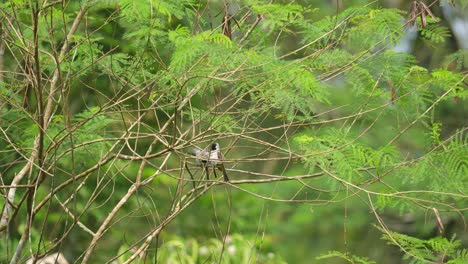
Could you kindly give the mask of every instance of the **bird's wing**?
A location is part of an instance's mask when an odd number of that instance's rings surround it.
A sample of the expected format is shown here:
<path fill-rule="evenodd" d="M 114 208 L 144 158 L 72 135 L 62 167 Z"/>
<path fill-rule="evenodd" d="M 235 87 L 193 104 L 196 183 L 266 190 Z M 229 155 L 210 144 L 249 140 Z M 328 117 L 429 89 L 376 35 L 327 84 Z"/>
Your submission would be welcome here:
<path fill-rule="evenodd" d="M 193 148 L 191 152 L 192 155 L 195 156 L 195 160 L 197 165 L 201 165 L 203 164 L 204 166 L 208 165 L 207 162 L 209 160 L 210 154 L 206 150 L 202 150 L 199 148 Z"/>
<path fill-rule="evenodd" d="M 221 161 L 224 161 L 225 160 L 223 155 L 221 151 L 219 150 L 217 150 L 218 159 Z"/>
<path fill-rule="evenodd" d="M 192 149 L 191 149 L 190 153 L 195 156 L 197 156 L 202 150 L 196 147 Z"/>

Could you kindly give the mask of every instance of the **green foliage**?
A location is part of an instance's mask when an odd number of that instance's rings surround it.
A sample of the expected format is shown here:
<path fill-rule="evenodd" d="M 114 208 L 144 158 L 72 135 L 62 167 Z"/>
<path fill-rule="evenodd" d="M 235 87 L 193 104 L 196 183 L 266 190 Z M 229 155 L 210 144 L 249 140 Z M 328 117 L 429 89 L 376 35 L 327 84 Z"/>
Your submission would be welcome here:
<path fill-rule="evenodd" d="M 334 16 L 327 16 L 317 21 L 312 22 L 310 21 L 305 21 L 303 25 L 304 29 L 301 33 L 305 36 L 301 41 L 302 44 L 306 44 L 310 45 L 312 49 L 323 48 L 328 44 L 336 42 L 340 43 L 343 39 L 343 35 L 346 31 L 346 29 L 349 25 L 349 20 L 355 17 L 361 16 L 365 16 L 371 9 L 364 7 L 358 6 L 360 7 L 351 7 L 338 14 Z"/>
<path fill-rule="evenodd" d="M 405 254 L 405 259 L 410 259 L 409 263 L 420 264 L 418 263 L 436 262 L 445 259 L 449 260 L 445 263 L 465 263 L 468 259 L 467 249 L 460 248 L 461 242 L 453 237 L 450 240 L 442 237 L 437 237 L 425 240 L 394 232 L 382 231 L 384 232 L 383 239 L 387 241 L 390 244 L 398 246 Z"/>
<path fill-rule="evenodd" d="M 269 30 L 267 31 L 285 30 L 285 27 L 290 26 L 296 24 L 303 19 L 304 7 L 300 5 L 288 4 L 289 5 L 271 4 L 264 5 L 252 5 L 253 12 L 259 15 L 264 15 L 265 21 L 262 25 L 263 28 Z"/>
<path fill-rule="evenodd" d="M 432 127 L 431 138 L 434 145 L 441 145 L 442 143 L 440 139 L 441 123 L 434 123 Z"/>
<path fill-rule="evenodd" d="M 347 135 L 340 130 L 333 129 L 320 132 L 316 132 L 314 136 L 309 136 L 311 130 L 293 139 L 298 145 L 298 148 L 303 151 L 305 164 L 309 169 L 311 173 L 324 168 L 333 173 L 336 178 L 331 177 L 330 181 L 334 187 L 342 180 L 356 184 L 364 182 L 368 177 L 368 170 L 372 171 L 378 176 L 384 174 L 392 169 L 400 159 L 399 153 L 395 147 L 391 146 L 386 146 L 376 149 L 357 143 L 349 143 L 351 136 Z"/>
<path fill-rule="evenodd" d="M 457 96 L 464 99 L 468 98 L 468 94 L 467 89 L 468 85 L 464 81 L 465 77 L 463 74 L 457 73 L 452 72 L 445 69 L 438 69 L 432 73 L 433 82 L 436 87 L 446 91 L 449 90 L 451 91 L 449 98 Z"/>
<path fill-rule="evenodd" d="M 287 119 L 303 119 L 307 120 L 312 118 L 316 110 L 315 103 L 327 103 L 328 91 L 322 87 L 312 73 L 307 69 L 299 67 L 292 67 L 284 71 L 276 71 L 272 77 L 271 81 L 277 85 L 276 88 L 270 87 L 263 95 L 270 99 L 266 102 L 270 105 L 279 109 L 286 115 Z M 276 67 L 284 67 L 283 65 L 279 65 Z"/>
<path fill-rule="evenodd" d="M 226 50 L 232 46 L 230 40 L 225 35 L 221 34 L 207 32 L 203 32 L 194 36 L 191 35 L 189 29 L 185 27 L 179 27 L 173 31 L 169 31 L 169 40 L 174 44 L 175 50 L 172 55 L 170 66 L 174 72 L 186 72 L 190 66 L 196 65 L 196 61 L 200 59 L 200 57 L 208 55 L 211 58 L 216 58 L 217 55 L 222 55 Z M 203 62 L 199 67 L 207 65 Z"/>
<path fill-rule="evenodd" d="M 371 261 L 364 257 L 362 257 L 351 255 L 346 254 L 336 251 L 332 251 L 330 252 L 322 255 L 316 258 L 316 259 L 320 260 L 332 258 L 336 257 L 345 260 L 350 263 L 355 264 L 359 263 L 364 264 L 373 264 L 377 263 L 375 261 Z"/>
<path fill-rule="evenodd" d="M 406 184 L 416 184 L 419 186 L 423 186 L 429 190 L 445 191 L 450 192 L 450 190 L 462 190 L 468 188 L 465 178 L 468 172 L 468 164 L 466 158 L 468 154 L 467 147 L 468 141 L 466 135 L 460 131 L 451 138 L 448 142 L 438 145 L 438 149 L 428 154 L 427 154 L 414 164 L 402 170 L 402 174 L 413 175 L 412 177 L 403 177 Z M 438 200 L 443 200 L 447 199 L 434 194 L 435 195 L 431 195 L 431 199 Z M 464 199 L 460 198 L 453 197 L 449 199 Z"/>
<path fill-rule="evenodd" d="M 370 10 L 365 14 L 356 16 L 350 19 L 351 28 L 346 32 L 346 42 L 352 50 L 373 49 L 378 45 L 395 45 L 403 35 L 403 25 L 399 22 L 403 20 L 402 11 L 397 9 L 383 9 L 379 10 Z M 365 42 L 359 41 L 365 39 Z"/>
<path fill-rule="evenodd" d="M 185 8 L 193 4 L 192 1 L 187 0 L 182 1 L 179 5 L 169 1 L 150 0 L 138 1 L 126 0 L 120 2 L 120 7 L 122 18 L 121 24 L 126 30 L 124 35 L 124 39 L 128 40 L 130 45 L 135 48 L 147 45 L 147 41 L 149 41 L 155 45 L 162 40 L 167 39 L 167 26 L 174 20 L 172 18 L 181 19 L 190 13 L 190 9 Z"/>
<path fill-rule="evenodd" d="M 431 202 L 438 201 L 442 203 L 453 201 L 457 201 L 461 202 L 466 198 L 456 195 L 450 195 L 452 191 L 460 192 L 464 189 L 468 188 L 465 178 L 468 172 L 468 164 L 465 158 L 468 154 L 466 146 L 467 145 L 466 136 L 459 132 L 452 137 L 448 142 L 442 142 L 438 143 L 433 151 L 401 169 L 393 175 L 403 183 L 399 190 L 411 190 L 411 186 L 419 186 L 424 192 L 402 197 L 390 196 L 379 196 L 377 199 L 377 205 L 379 209 L 390 208 L 398 210 L 401 214 L 407 211 L 413 211 L 418 207 L 407 198 L 415 199 L 420 199 L 420 202 Z M 434 137 L 437 137 L 437 130 L 432 133 L 436 133 Z M 432 139 L 437 141 L 439 139 Z"/>
<path fill-rule="evenodd" d="M 437 46 L 435 45 L 440 44 L 444 42 L 446 38 L 451 36 L 449 29 L 445 27 L 441 26 L 437 24 L 431 24 L 426 27 L 422 28 L 420 31 L 423 38 L 423 39 L 428 41 L 430 45 Z"/>
<path fill-rule="evenodd" d="M 62 69 L 64 72 L 64 74 L 76 75 L 82 77 L 84 77 L 96 70 L 94 67 L 90 67 L 84 68 L 83 65 L 93 65 L 98 59 L 102 54 L 103 45 L 98 44 L 101 38 L 93 39 L 89 39 L 85 41 L 85 38 L 79 36 L 75 36 L 73 40 L 77 42 L 84 43 L 81 45 L 77 45 L 75 49 L 71 51 L 73 55 L 69 57 L 64 61 Z M 50 69 L 51 72 L 54 69 Z M 53 65 L 52 63 L 49 65 Z"/>
<path fill-rule="evenodd" d="M 465 68 L 468 68 L 468 50 L 464 49 L 463 50 L 459 50 L 448 56 L 445 58 L 444 63 L 445 67 L 453 67 L 453 65 L 456 70 L 460 71 Z"/>
<path fill-rule="evenodd" d="M 215 262 L 220 261 L 220 263 L 249 263 L 253 261 L 257 263 L 285 263 L 281 257 L 271 252 L 266 253 L 261 251 L 254 243 L 243 236 L 236 234 L 227 238 L 225 242 L 214 238 L 201 242 L 194 239 L 190 239 L 186 240 L 179 237 L 173 237 L 166 239 L 158 250 L 157 258 L 157 262 L 168 263 L 192 263 Z M 122 255 L 122 262 L 127 259 Z"/>

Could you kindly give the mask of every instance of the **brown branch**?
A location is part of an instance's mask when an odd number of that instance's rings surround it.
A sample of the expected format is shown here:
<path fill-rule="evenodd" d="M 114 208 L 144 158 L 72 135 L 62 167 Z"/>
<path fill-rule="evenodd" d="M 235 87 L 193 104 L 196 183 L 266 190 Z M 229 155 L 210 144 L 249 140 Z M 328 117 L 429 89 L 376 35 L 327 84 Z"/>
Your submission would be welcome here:
<path fill-rule="evenodd" d="M 139 172 L 137 177 L 137 181 L 129 188 L 127 192 L 120 200 L 99 227 L 98 231 L 95 234 L 86 251 L 85 251 L 82 263 L 84 264 L 88 263 L 90 257 L 98 241 L 102 236 L 110 222 L 115 216 L 122 206 L 128 202 L 128 201 L 139 188 L 141 185 L 141 174 L 144 167 L 146 163 L 145 159 L 141 164 Z M 169 152 L 154 175 L 159 174 L 162 168 L 166 163 L 171 155 L 171 153 Z M 147 153 L 151 152 L 153 144 L 147 149 Z"/>

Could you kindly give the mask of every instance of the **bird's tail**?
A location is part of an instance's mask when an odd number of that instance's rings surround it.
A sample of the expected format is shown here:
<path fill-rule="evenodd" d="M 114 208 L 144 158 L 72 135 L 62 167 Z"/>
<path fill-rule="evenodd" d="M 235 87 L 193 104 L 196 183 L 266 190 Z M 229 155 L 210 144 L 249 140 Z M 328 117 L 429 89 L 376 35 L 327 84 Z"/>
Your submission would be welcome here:
<path fill-rule="evenodd" d="M 229 182 L 230 181 L 228 177 L 225 169 L 224 166 L 223 166 L 221 170 L 222 170 L 223 175 L 224 179 L 224 181 Z"/>

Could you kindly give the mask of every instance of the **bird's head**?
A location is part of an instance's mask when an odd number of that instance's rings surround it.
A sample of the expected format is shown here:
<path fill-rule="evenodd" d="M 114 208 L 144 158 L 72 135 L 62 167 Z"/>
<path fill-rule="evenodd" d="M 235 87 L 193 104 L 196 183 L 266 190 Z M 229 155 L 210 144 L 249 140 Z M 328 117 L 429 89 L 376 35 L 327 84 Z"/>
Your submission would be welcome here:
<path fill-rule="evenodd" d="M 213 143 L 211 146 L 211 150 L 220 150 L 220 147 L 218 143 Z"/>

